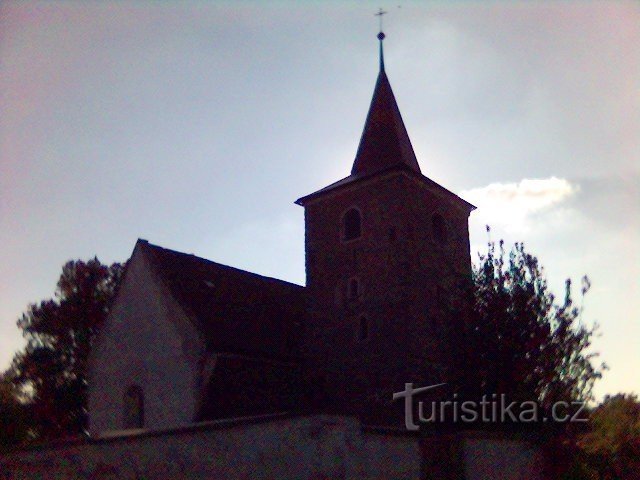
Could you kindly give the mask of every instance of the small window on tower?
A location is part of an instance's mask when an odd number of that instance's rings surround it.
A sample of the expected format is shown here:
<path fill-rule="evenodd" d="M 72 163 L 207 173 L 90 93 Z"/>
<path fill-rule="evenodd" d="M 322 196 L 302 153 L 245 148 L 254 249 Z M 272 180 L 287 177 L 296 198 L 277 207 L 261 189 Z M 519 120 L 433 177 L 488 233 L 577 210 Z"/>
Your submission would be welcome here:
<path fill-rule="evenodd" d="M 343 294 L 342 290 L 343 288 L 340 282 L 336 285 L 335 294 L 335 303 L 337 306 L 341 304 L 343 300 Z"/>
<path fill-rule="evenodd" d="M 432 218 L 432 229 L 434 240 L 438 243 L 442 245 L 446 244 L 448 239 L 446 222 L 442 216 L 438 214 L 434 214 Z"/>
<path fill-rule="evenodd" d="M 442 286 L 437 286 L 436 291 L 436 301 L 437 307 L 442 311 L 446 311 L 449 307 L 449 300 L 447 292 Z"/>
<path fill-rule="evenodd" d="M 343 240 L 352 240 L 361 237 L 361 216 L 359 210 L 352 208 L 346 212 L 343 218 Z"/>
<path fill-rule="evenodd" d="M 353 278 L 349 280 L 348 291 L 348 295 L 350 300 L 356 300 L 359 298 L 360 294 L 360 286 L 359 281 L 357 278 Z"/>
<path fill-rule="evenodd" d="M 364 317 L 360 317 L 359 321 L 358 340 L 360 341 L 364 341 L 368 340 L 370 332 L 369 331 L 369 322 L 367 318 L 363 316 Z"/>
<path fill-rule="evenodd" d="M 390 227 L 388 231 L 388 235 L 390 243 L 391 242 L 395 242 L 397 238 L 397 234 L 396 227 Z"/>

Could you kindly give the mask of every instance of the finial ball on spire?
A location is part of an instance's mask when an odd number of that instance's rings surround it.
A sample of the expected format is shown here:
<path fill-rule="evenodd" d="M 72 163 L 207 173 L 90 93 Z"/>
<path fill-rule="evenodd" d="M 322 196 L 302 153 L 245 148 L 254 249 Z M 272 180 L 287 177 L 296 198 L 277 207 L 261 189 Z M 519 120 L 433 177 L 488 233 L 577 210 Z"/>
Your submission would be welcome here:
<path fill-rule="evenodd" d="M 385 36 L 385 34 L 381 31 L 380 31 L 377 36 L 377 37 L 380 41 L 384 40 Z"/>

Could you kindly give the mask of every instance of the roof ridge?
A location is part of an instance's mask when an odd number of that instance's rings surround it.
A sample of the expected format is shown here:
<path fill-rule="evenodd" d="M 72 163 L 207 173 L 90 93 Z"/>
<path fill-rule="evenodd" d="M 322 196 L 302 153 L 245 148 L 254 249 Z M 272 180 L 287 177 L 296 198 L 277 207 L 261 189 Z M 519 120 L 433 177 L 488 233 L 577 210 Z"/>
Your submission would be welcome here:
<path fill-rule="evenodd" d="M 403 172 L 408 175 L 429 185 L 432 187 L 460 200 L 472 210 L 477 208 L 472 204 L 455 193 L 420 172 L 416 171 L 409 166 L 403 163 L 397 163 L 381 170 L 365 174 L 352 174 L 325 187 L 312 193 L 298 199 L 295 203 L 304 206 L 310 200 L 316 198 L 322 194 L 335 191 L 347 186 L 362 182 L 373 178 L 377 178 L 393 172 Z"/>
<path fill-rule="evenodd" d="M 139 239 L 139 241 L 152 249 L 159 250 L 173 255 L 193 258 L 194 259 L 218 267 L 235 271 L 239 273 L 246 274 L 266 280 L 272 280 L 277 282 L 304 289 L 305 285 L 300 285 L 289 281 L 253 272 L 217 262 L 197 255 L 167 248 L 150 242 L 146 240 Z"/>

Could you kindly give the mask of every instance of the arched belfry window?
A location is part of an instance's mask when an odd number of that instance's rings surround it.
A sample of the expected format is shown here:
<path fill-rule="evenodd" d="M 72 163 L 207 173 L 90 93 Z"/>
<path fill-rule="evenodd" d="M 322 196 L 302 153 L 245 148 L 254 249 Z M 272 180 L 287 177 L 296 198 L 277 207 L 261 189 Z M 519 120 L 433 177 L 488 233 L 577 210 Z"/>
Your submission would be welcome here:
<path fill-rule="evenodd" d="M 359 211 L 355 208 L 351 208 L 344 214 L 343 221 L 343 240 L 352 240 L 361 237 L 361 215 Z"/>
<path fill-rule="evenodd" d="M 442 245 L 447 244 L 448 236 L 446 222 L 442 216 L 438 214 L 434 214 L 432 218 L 432 229 L 434 240 L 438 243 Z"/>
<path fill-rule="evenodd" d="M 126 429 L 141 428 L 144 426 L 144 396 L 142 388 L 137 385 L 131 385 L 126 391 L 124 397 L 124 426 Z"/>

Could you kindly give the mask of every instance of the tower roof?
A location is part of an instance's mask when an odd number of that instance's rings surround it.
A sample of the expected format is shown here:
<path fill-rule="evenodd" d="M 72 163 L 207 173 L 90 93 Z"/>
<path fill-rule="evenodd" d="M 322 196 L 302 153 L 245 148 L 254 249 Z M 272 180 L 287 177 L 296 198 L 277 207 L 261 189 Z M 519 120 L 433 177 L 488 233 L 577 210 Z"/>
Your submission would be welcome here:
<path fill-rule="evenodd" d="M 356 155 L 350 175 L 319 190 L 298 199 L 295 203 L 304 206 L 310 201 L 329 193 L 378 177 L 383 174 L 400 171 L 417 179 L 425 186 L 461 203 L 466 208 L 472 210 L 477 208 L 422 174 L 391 87 L 385 71 L 383 52 L 383 42 L 385 35 L 382 31 L 377 35 L 380 42 L 380 69 L 375 86 L 373 95 Z"/>
<path fill-rule="evenodd" d="M 420 169 L 391 87 L 384 68 L 382 44 L 385 35 L 381 33 L 378 37 L 380 41 L 380 68 L 368 114 L 351 173 L 353 175 L 366 175 L 402 164 L 419 173 Z"/>

